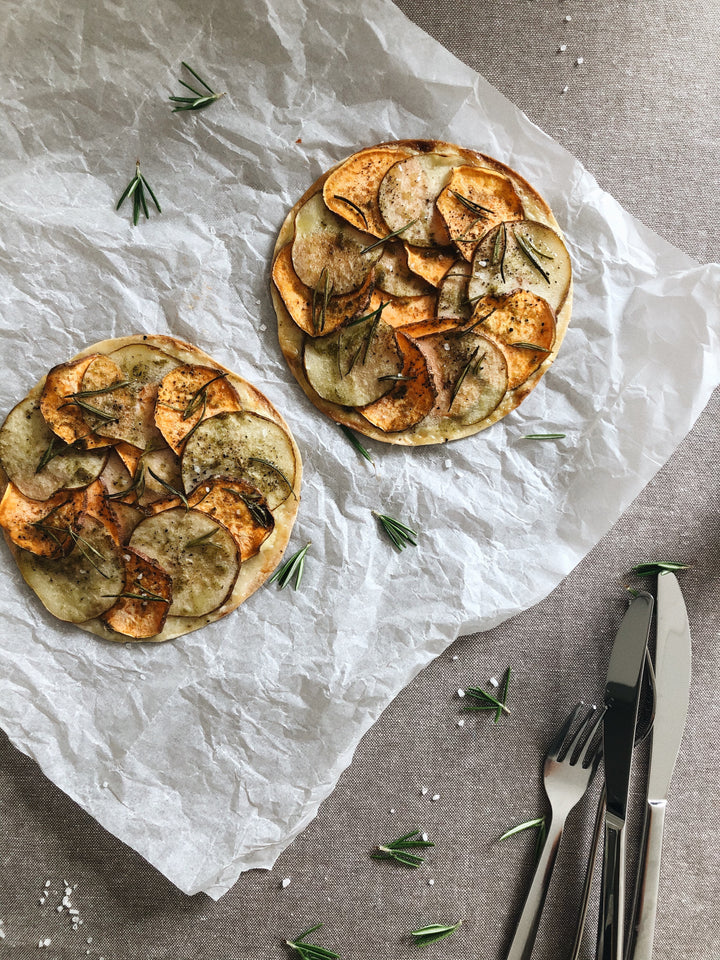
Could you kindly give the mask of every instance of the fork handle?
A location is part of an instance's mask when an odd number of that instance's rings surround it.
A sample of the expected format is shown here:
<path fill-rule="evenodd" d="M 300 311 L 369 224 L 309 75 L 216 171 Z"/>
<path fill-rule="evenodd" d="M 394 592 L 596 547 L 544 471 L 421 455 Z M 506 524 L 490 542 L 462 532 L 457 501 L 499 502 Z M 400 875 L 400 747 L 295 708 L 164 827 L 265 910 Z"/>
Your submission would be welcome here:
<path fill-rule="evenodd" d="M 625 874 L 625 838 L 624 823 L 618 821 L 606 812 L 605 833 L 605 840 L 601 894 L 601 903 L 600 922 L 598 934 L 597 960 L 623 960 L 624 918 Z"/>
<path fill-rule="evenodd" d="M 646 808 L 641 845 L 641 850 L 634 896 L 631 923 L 626 950 L 627 960 L 650 960 L 652 956 L 660 877 L 661 854 L 666 806 L 666 800 L 649 801 Z"/>
<path fill-rule="evenodd" d="M 564 827 L 564 819 L 560 821 L 550 822 L 544 845 L 538 861 L 532 883 L 527 895 L 506 960 L 529 960 L 534 944 L 544 903 L 546 898 L 552 873 L 557 856 L 560 841 Z"/>
<path fill-rule="evenodd" d="M 586 921 L 593 875 L 595 865 L 604 823 L 606 796 L 606 788 L 604 783 L 598 802 L 589 856 L 587 862 L 583 889 L 581 897 L 581 904 L 578 914 L 575 937 L 569 960 L 578 960 L 580 952 Z"/>

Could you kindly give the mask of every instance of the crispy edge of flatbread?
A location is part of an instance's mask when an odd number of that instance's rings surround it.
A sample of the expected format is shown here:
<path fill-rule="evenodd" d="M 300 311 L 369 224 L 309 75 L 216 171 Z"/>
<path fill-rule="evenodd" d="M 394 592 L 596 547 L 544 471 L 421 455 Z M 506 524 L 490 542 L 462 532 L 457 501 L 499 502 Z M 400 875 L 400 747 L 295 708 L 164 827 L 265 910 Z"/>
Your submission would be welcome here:
<path fill-rule="evenodd" d="M 555 360 L 570 322 L 573 296 L 573 280 L 561 310 L 556 315 L 556 336 L 553 348 L 540 366 L 524 383 L 509 391 L 491 415 L 476 424 L 464 425 L 454 423 L 448 418 L 427 418 L 408 430 L 390 434 L 378 429 L 353 409 L 340 406 L 323 399 L 315 392 L 305 376 L 302 358 L 306 335 L 292 320 L 271 278 L 270 287 L 278 324 L 278 336 L 280 347 L 293 374 L 306 395 L 317 408 L 331 419 L 376 440 L 400 445 L 413 446 L 441 443 L 474 435 L 505 417 L 526 398 Z M 439 140 L 405 140 L 385 142 L 364 149 L 402 147 L 418 154 L 436 152 L 460 157 L 465 163 L 488 168 L 504 175 L 511 181 L 521 199 L 526 218 L 540 221 L 555 230 L 565 243 L 564 236 L 547 202 L 521 175 L 500 161 L 474 150 Z M 273 261 L 279 250 L 293 239 L 295 214 L 309 197 L 322 188 L 326 179 L 341 164 L 337 164 L 314 182 L 288 213 L 280 229 L 273 253 Z"/>
<path fill-rule="evenodd" d="M 302 475 L 302 461 L 298 447 L 286 421 L 266 396 L 249 382 L 217 361 L 198 347 L 166 335 L 137 334 L 125 337 L 105 340 L 87 347 L 70 360 L 76 360 L 92 353 L 106 354 L 129 344 L 145 344 L 159 348 L 182 362 L 211 366 L 227 374 L 227 378 L 237 392 L 243 408 L 252 410 L 274 421 L 285 430 L 291 441 L 296 461 L 296 469 L 292 494 L 272 512 L 275 522 L 274 531 L 262 545 L 258 554 L 241 564 L 239 574 L 232 592 L 224 604 L 202 617 L 168 617 L 163 630 L 154 637 L 137 639 L 114 632 L 99 618 L 76 624 L 80 628 L 101 638 L 116 643 L 156 643 L 171 640 L 215 622 L 233 611 L 262 586 L 279 563 L 288 544 L 300 504 L 300 491 Z M 7 543 L 16 561 L 20 550 L 3 531 Z M 9 480 L 0 466 L 0 497 Z M 29 395 L 39 395 L 45 382 L 45 377 L 29 391 Z"/>

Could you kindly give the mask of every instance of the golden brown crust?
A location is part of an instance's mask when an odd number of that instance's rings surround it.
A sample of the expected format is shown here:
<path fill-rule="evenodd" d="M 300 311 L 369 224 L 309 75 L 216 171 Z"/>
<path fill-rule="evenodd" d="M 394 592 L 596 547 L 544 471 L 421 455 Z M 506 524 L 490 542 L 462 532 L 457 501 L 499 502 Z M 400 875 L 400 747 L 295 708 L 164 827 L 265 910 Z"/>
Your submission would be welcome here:
<path fill-rule="evenodd" d="M 303 368 L 302 357 L 306 336 L 290 316 L 276 288 L 272 284 L 271 293 L 277 317 L 280 346 L 290 368 L 305 393 L 318 409 L 336 421 L 377 440 L 411 446 L 438 443 L 471 435 L 497 422 L 518 406 L 537 384 L 554 360 L 561 345 L 570 320 L 572 301 L 572 286 L 562 307 L 556 315 L 555 338 L 551 350 L 526 380 L 514 389 L 509 389 L 496 409 L 480 423 L 462 424 L 432 413 L 414 426 L 398 432 L 387 432 L 370 423 L 355 409 L 334 404 L 319 397 L 308 381 Z M 562 233 L 547 203 L 525 178 L 505 164 L 475 150 L 438 140 L 406 140 L 379 144 L 365 149 L 374 152 L 386 148 L 403 156 L 435 152 L 457 158 L 464 164 L 490 170 L 507 178 L 522 203 L 525 218 L 539 221 L 551 227 L 562 239 Z M 295 214 L 308 199 L 322 188 L 340 164 L 324 174 L 310 187 L 289 212 L 281 228 L 275 247 L 275 257 L 281 248 L 293 240 Z M 447 259 L 433 275 L 437 283 L 448 266 Z M 362 149 L 356 156 L 362 156 Z"/>
<path fill-rule="evenodd" d="M 292 495 L 273 510 L 274 528 L 254 556 L 241 564 L 239 574 L 231 593 L 222 606 L 201 617 L 168 616 L 159 634 L 146 638 L 137 638 L 147 642 L 161 642 L 175 638 L 219 619 L 234 610 L 263 584 L 278 564 L 287 546 L 300 502 L 300 489 L 302 470 L 301 457 L 286 421 L 268 399 L 248 381 L 219 363 L 198 347 L 168 335 L 138 335 L 106 340 L 85 348 L 69 363 L 96 354 L 106 355 L 121 347 L 132 344 L 145 344 L 159 348 L 181 363 L 208 366 L 226 374 L 227 382 L 234 388 L 242 408 L 254 411 L 272 420 L 284 429 L 290 439 L 296 458 L 296 470 Z M 77 625 L 83 629 L 104 639 L 118 642 L 138 642 L 130 637 L 115 632 L 99 617 Z M 20 549 L 5 535 L 6 542 L 17 560 Z M 44 377 L 30 392 L 31 396 L 41 394 L 45 381 Z M 0 467 L 0 492 L 4 492 L 8 480 Z M 125 540 L 129 531 L 125 527 Z"/>

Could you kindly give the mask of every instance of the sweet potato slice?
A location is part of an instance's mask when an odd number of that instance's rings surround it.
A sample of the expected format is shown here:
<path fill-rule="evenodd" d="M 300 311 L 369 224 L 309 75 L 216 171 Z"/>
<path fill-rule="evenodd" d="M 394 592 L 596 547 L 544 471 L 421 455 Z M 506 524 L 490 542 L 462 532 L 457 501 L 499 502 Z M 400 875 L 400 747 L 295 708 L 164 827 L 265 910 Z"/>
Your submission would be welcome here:
<path fill-rule="evenodd" d="M 397 339 L 403 358 L 403 368 L 392 390 L 383 397 L 371 404 L 357 409 L 371 423 L 387 433 L 408 429 L 421 421 L 434 407 L 437 396 L 437 388 L 430 372 L 426 358 L 419 346 L 398 330 Z"/>
<path fill-rule="evenodd" d="M 434 292 L 432 285 L 426 280 L 410 270 L 405 245 L 398 241 L 385 243 L 382 255 L 375 268 L 376 288 L 381 291 L 399 297 L 416 297 L 430 294 Z"/>
<path fill-rule="evenodd" d="M 179 455 L 187 436 L 201 420 L 225 411 L 234 411 L 240 409 L 240 402 L 237 394 L 222 372 L 211 367 L 194 364 L 186 364 L 169 371 L 159 384 L 155 410 L 155 423 L 170 447 Z"/>
<path fill-rule="evenodd" d="M 125 638 L 148 639 L 160 633 L 165 623 L 172 598 L 172 579 L 158 562 L 126 546 L 124 553 L 125 567 L 125 578 L 124 589 L 112 607 L 102 615 L 102 619 L 111 629 Z"/>
<path fill-rule="evenodd" d="M 144 507 L 150 504 L 155 500 L 165 498 L 168 493 L 168 487 L 177 490 L 182 490 L 182 478 L 180 459 L 170 447 L 164 445 L 161 438 L 161 446 L 156 449 L 151 446 L 144 451 L 133 445 L 122 441 L 117 443 L 115 450 L 127 470 L 129 479 L 122 489 L 127 490 L 127 497 L 117 497 L 122 501 Z"/>
<path fill-rule="evenodd" d="M 378 188 L 378 202 L 382 216 L 390 232 L 401 232 L 402 239 L 408 243 L 422 247 L 444 246 L 450 244 L 450 236 L 444 221 L 436 206 L 436 200 L 448 182 L 454 168 L 462 164 L 461 157 L 431 152 L 401 159 L 388 169 Z"/>
<path fill-rule="evenodd" d="M 365 282 L 370 271 L 382 254 L 382 245 L 375 246 L 373 236 L 365 232 L 361 232 L 339 217 L 325 206 L 321 191 L 309 198 L 298 211 L 295 217 L 295 233 L 292 245 L 292 257 L 293 267 L 301 281 L 312 289 L 320 291 L 327 287 L 333 295 L 343 295 L 359 289 Z"/>
<path fill-rule="evenodd" d="M 378 204 L 378 187 L 388 169 L 398 161 L 411 155 L 411 151 L 401 147 L 391 146 L 377 146 L 358 152 L 342 163 L 327 177 L 323 189 L 324 201 L 328 208 L 358 229 L 372 234 L 377 237 L 384 237 L 389 233 Z"/>
<path fill-rule="evenodd" d="M 303 331 L 311 336 L 323 335 L 331 332 L 362 313 L 367 309 L 374 285 L 374 275 L 372 269 L 368 274 L 365 281 L 357 291 L 340 296 L 332 296 L 328 284 L 327 297 L 324 282 L 320 290 L 314 290 L 301 282 L 292 265 L 292 244 L 286 244 L 277 254 L 274 261 L 272 275 L 273 281 L 292 319 Z"/>
<path fill-rule="evenodd" d="M 376 310 L 382 306 L 382 318 L 384 322 L 395 328 L 402 328 L 415 323 L 433 318 L 436 312 L 437 297 L 435 293 L 421 296 L 401 297 L 381 292 L 376 290 L 371 297 L 370 306 L 370 311 Z"/>
<path fill-rule="evenodd" d="M 503 298 L 486 297 L 478 302 L 471 320 L 480 332 L 497 342 L 505 355 L 508 368 L 508 388 L 513 389 L 526 381 L 541 365 L 550 353 L 554 344 L 556 326 L 554 313 L 545 300 L 528 291 L 519 291 Z"/>
<path fill-rule="evenodd" d="M 484 236 L 476 249 L 472 263 L 472 272 L 468 289 L 470 299 L 476 301 L 487 295 L 500 296 L 520 289 L 527 290 L 547 300 L 554 311 L 559 311 L 566 299 L 571 283 L 571 264 L 569 255 L 561 238 L 552 228 L 540 222 L 523 220 L 512 223 L 503 223 Z"/>
<path fill-rule="evenodd" d="M 98 479 L 88 486 L 85 492 L 85 510 L 91 516 L 101 521 L 111 532 L 117 543 L 122 543 L 120 523 L 112 502 L 107 497 L 107 492 L 102 480 Z"/>
<path fill-rule="evenodd" d="M 408 265 L 410 270 L 436 287 L 440 284 L 443 278 L 452 267 L 456 260 L 456 254 L 453 248 L 423 248 L 404 243 Z"/>
<path fill-rule="evenodd" d="M 467 260 L 471 260 L 479 240 L 499 223 L 520 220 L 524 215 L 521 201 L 510 180 L 501 174 L 485 168 L 466 165 L 454 169 L 447 185 L 437 198 L 437 207 L 446 224 L 449 234 L 463 257 Z"/>
<path fill-rule="evenodd" d="M 90 429 L 79 406 L 74 403 L 73 399 L 81 390 L 82 379 L 87 368 L 99 355 L 95 354 L 84 358 L 55 366 L 47 374 L 40 401 L 40 409 L 45 420 L 54 433 L 69 445 L 80 441 L 85 450 L 108 446 L 112 442 L 109 438 L 97 436 Z"/>
<path fill-rule="evenodd" d="M 487 418 L 497 407 L 505 395 L 508 385 L 507 365 L 504 354 L 497 344 L 472 330 L 452 330 L 444 333 L 431 335 L 420 342 L 439 383 L 437 410 L 458 423 L 465 425 L 477 423 Z"/>
<path fill-rule="evenodd" d="M 85 487 L 100 474 L 108 456 L 108 448 L 95 450 L 82 450 L 72 445 L 67 445 L 52 432 L 41 413 L 39 399 L 31 394 L 13 408 L 0 429 L 0 461 L 8 477 L 26 497 L 38 500 L 46 500 L 61 489 L 76 489 Z"/>
<path fill-rule="evenodd" d="M 8 483 L 0 504 L 0 525 L 6 532 L 10 540 L 17 546 L 36 555 L 56 559 L 65 555 L 72 549 L 73 541 L 70 530 L 77 526 L 85 504 L 85 491 L 61 491 L 44 501 L 33 500 L 25 497 L 13 483 Z"/>
<path fill-rule="evenodd" d="M 200 484 L 188 498 L 189 506 L 205 513 L 224 524 L 230 531 L 238 544 L 242 563 L 255 555 L 274 529 L 274 519 L 267 505 L 267 501 L 255 486 L 245 481 L 232 478 L 217 478 L 204 484 Z"/>

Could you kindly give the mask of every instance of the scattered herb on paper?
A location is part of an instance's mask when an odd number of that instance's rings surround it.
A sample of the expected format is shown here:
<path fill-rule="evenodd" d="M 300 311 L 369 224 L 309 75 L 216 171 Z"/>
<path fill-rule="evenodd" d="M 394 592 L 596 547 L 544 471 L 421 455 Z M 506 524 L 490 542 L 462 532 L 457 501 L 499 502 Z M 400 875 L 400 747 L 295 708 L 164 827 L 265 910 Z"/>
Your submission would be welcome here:
<path fill-rule="evenodd" d="M 411 932 L 415 945 L 420 946 L 427 945 L 450 935 L 458 929 L 462 922 L 462 920 L 454 924 L 430 924 L 417 930 Z"/>
<path fill-rule="evenodd" d="M 409 544 L 413 546 L 417 546 L 417 539 L 418 533 L 400 521 L 387 515 L 381 514 L 373 511 L 382 528 L 397 550 L 401 551 Z"/>
<path fill-rule="evenodd" d="M 339 424 L 340 428 L 342 432 L 358 453 L 369 462 L 374 465 L 374 462 L 370 453 L 362 444 L 355 433 L 350 428 L 343 424 Z"/>
<path fill-rule="evenodd" d="M 631 568 L 632 572 L 642 577 L 649 577 L 657 575 L 661 575 L 668 572 L 674 572 L 689 569 L 691 564 L 679 561 L 659 561 L 655 562 L 644 562 L 636 565 Z"/>
<path fill-rule="evenodd" d="M 339 955 L 333 952 L 315 944 L 305 942 L 305 938 L 315 931 L 321 928 L 324 924 L 320 923 L 308 929 L 293 941 L 287 939 L 285 942 L 288 947 L 297 952 L 302 960 L 339 960 Z"/>
<path fill-rule="evenodd" d="M 567 435 L 564 433 L 538 433 L 525 435 L 520 439 L 529 440 L 551 440 L 564 439 Z"/>
<path fill-rule="evenodd" d="M 218 100 L 226 94 L 224 93 L 217 93 L 210 87 L 208 83 L 204 80 L 185 62 L 181 61 L 183 67 L 204 87 L 206 92 L 199 91 L 183 80 L 178 81 L 182 85 L 192 93 L 193 97 L 184 97 L 170 96 L 170 101 L 177 104 L 174 108 L 172 112 L 184 111 L 196 111 L 206 108 Z"/>
<path fill-rule="evenodd" d="M 134 176 L 122 194 L 116 206 L 118 211 L 125 200 L 132 197 L 133 207 L 133 224 L 137 226 L 141 210 L 147 220 L 149 218 L 149 210 L 145 193 L 146 189 L 158 212 L 161 213 L 161 208 L 155 194 L 146 179 L 140 172 L 140 161 L 136 160 L 136 171 Z"/>
<path fill-rule="evenodd" d="M 421 837 L 419 831 L 415 830 L 398 838 L 390 843 L 378 845 L 371 855 L 374 859 L 387 860 L 393 860 L 398 863 L 411 868 L 417 868 L 424 862 L 423 858 L 407 851 L 411 849 L 433 847 L 434 843 Z"/>
<path fill-rule="evenodd" d="M 305 547 L 298 550 L 288 559 L 279 566 L 268 580 L 268 583 L 278 582 L 278 589 L 284 589 L 291 581 L 294 576 L 294 589 L 297 590 L 301 582 L 304 569 L 305 559 L 310 545 L 310 541 Z"/>

